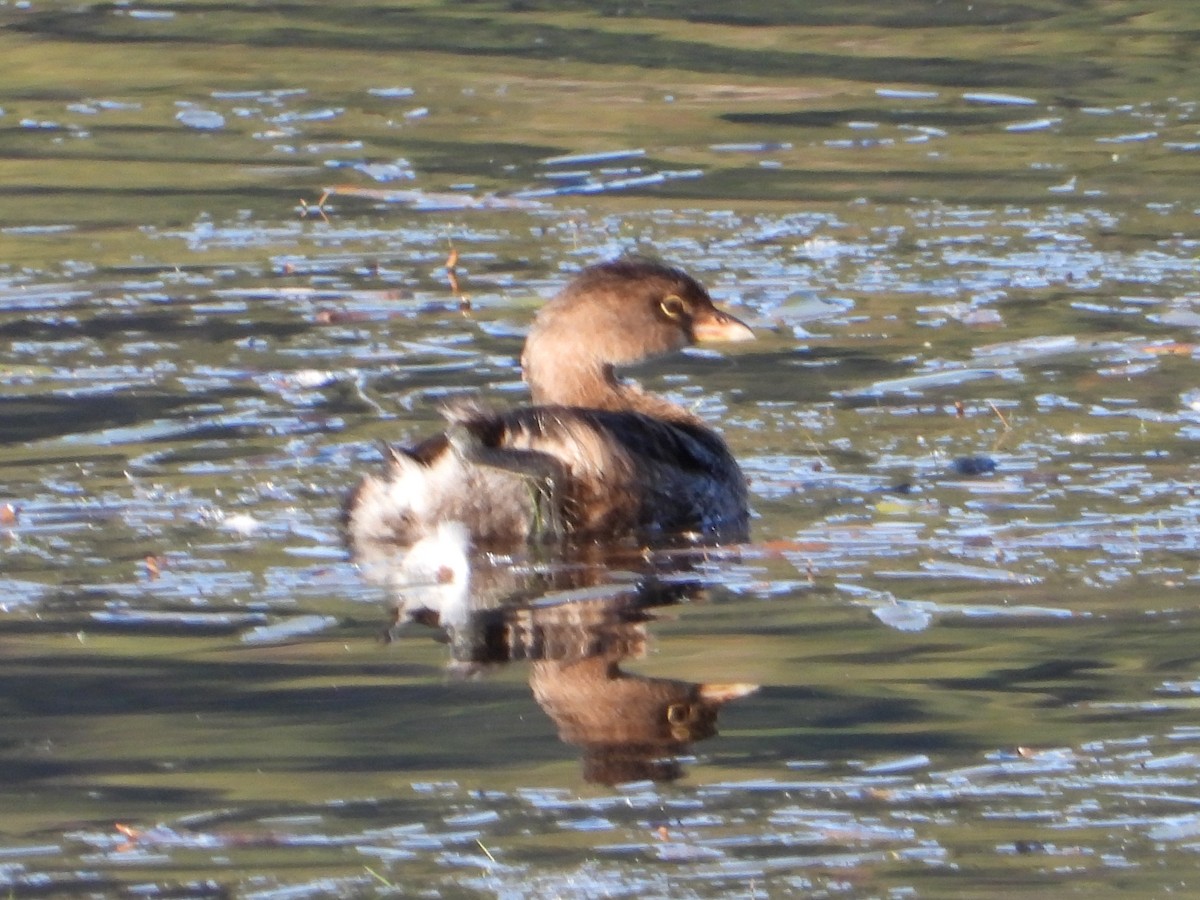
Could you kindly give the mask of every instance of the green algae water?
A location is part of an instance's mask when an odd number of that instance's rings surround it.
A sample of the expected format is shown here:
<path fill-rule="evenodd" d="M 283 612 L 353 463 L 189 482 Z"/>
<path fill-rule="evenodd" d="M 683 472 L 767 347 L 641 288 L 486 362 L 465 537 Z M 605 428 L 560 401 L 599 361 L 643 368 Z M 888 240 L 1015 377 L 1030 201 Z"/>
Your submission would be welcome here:
<path fill-rule="evenodd" d="M 1197 233 L 1200 120 L 1193 65 L 1200 14 L 1188 3 L 740 3 L 33 3 L 0 4 L 0 797 L 0 887 L 8 896 L 955 897 L 1189 894 L 1200 850 L 1197 607 L 1200 549 Z M 378 441 L 413 439 L 439 428 L 438 402 L 466 389 L 501 407 L 525 402 L 516 360 L 533 311 L 581 266 L 626 252 L 652 253 L 689 269 L 758 334 L 757 342 L 659 360 L 629 374 L 719 426 L 749 475 L 755 516 L 749 545 L 597 562 L 588 588 L 552 586 L 545 560 L 516 561 L 539 590 L 484 581 L 502 601 L 471 622 L 483 635 L 551 632 L 568 655 L 584 613 L 623 597 L 617 622 L 601 618 L 628 684 L 757 684 L 721 707 L 716 733 L 653 747 L 668 762 L 598 778 L 595 741 L 556 718 L 568 670 L 543 647 L 483 661 L 462 634 L 393 621 L 390 591 L 348 560 L 337 529 L 340 503 L 359 472 L 380 464 Z M 650 570 L 677 588 L 667 600 L 629 607 L 629 587 Z"/>

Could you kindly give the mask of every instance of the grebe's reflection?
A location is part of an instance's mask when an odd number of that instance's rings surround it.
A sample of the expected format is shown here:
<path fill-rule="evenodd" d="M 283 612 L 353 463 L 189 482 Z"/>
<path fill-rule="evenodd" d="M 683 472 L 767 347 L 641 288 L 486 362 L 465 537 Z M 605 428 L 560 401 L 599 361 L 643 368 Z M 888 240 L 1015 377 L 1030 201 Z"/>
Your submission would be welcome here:
<path fill-rule="evenodd" d="M 410 622 L 438 628 L 450 646 L 452 670 L 470 676 L 488 667 L 522 660 L 530 663 L 530 683 L 535 700 L 555 724 L 562 741 L 582 748 L 584 776 L 588 781 L 608 784 L 647 779 L 666 781 L 681 777 L 680 756 L 688 753 L 692 743 L 715 735 L 718 712 L 725 703 L 753 692 L 758 685 L 739 683 L 699 683 L 638 675 L 621 670 L 621 661 L 646 655 L 647 625 L 655 619 L 654 611 L 696 596 L 704 586 L 686 573 L 685 557 L 673 557 L 669 568 L 632 553 L 624 558 L 586 559 L 580 553 L 551 565 L 513 564 L 511 560 L 469 554 L 465 531 L 455 524 L 446 524 L 401 554 L 359 560 L 370 577 L 386 584 L 395 602 L 395 620 L 389 635 Z"/>

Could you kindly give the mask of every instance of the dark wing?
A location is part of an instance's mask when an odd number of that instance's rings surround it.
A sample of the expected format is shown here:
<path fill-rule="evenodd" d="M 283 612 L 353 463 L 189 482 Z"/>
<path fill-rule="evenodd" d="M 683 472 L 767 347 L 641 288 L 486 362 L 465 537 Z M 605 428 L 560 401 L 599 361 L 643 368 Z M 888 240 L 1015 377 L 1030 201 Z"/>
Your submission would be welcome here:
<path fill-rule="evenodd" d="M 526 448 L 517 452 L 551 455 L 568 462 L 561 448 L 582 430 L 596 434 L 640 469 L 675 469 L 685 476 L 743 483 L 740 470 L 722 437 L 699 422 L 674 422 L 631 411 L 612 411 L 560 406 L 521 407 L 501 414 L 482 409 L 452 411 L 449 416 L 455 423 L 468 429 L 483 446 L 505 451 L 518 443 Z M 421 447 L 409 452 L 418 453 L 425 448 Z"/>
<path fill-rule="evenodd" d="M 672 421 L 632 411 L 612 411 L 560 406 L 538 406 L 498 413 L 482 409 L 447 411 L 452 430 L 465 429 L 478 444 L 472 460 L 516 473 L 549 474 L 564 503 L 563 514 L 576 530 L 589 534 L 697 532 L 743 536 L 748 516 L 745 478 L 720 435 L 692 420 Z"/>
<path fill-rule="evenodd" d="M 736 465 L 723 439 L 715 432 L 699 423 L 666 421 L 634 412 L 621 412 L 598 410 L 573 410 L 576 414 L 590 421 L 611 435 L 613 439 L 633 456 L 662 465 L 669 465 L 697 475 L 724 473 Z"/>

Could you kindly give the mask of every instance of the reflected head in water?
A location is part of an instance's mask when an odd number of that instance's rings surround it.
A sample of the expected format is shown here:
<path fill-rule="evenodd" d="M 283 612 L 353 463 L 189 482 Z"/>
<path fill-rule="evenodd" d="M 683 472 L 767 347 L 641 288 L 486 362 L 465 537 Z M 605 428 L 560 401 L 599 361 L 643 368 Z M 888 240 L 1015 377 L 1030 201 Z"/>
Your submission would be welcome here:
<path fill-rule="evenodd" d="M 670 781 L 684 774 L 677 757 L 688 753 L 693 743 L 716 735 L 717 714 L 724 703 L 755 691 L 758 685 L 701 683 L 641 676 L 622 671 L 612 656 L 600 656 L 570 661 L 541 661 L 533 663 L 530 682 L 536 701 L 557 725 L 560 739 L 583 749 L 584 778 L 590 782 L 610 784 L 641 780 Z"/>
<path fill-rule="evenodd" d="M 621 259 L 587 268 L 540 311 L 525 343 L 521 362 L 535 405 L 499 413 L 473 403 L 458 403 L 444 410 L 448 430 L 405 449 L 388 448 L 385 472 L 364 477 L 350 496 L 344 511 L 344 526 L 351 548 L 360 555 L 368 545 L 410 546 L 429 536 L 441 522 L 458 522 L 478 549 L 510 549 L 532 541 L 593 541 L 633 536 L 650 540 L 690 533 L 705 541 L 746 539 L 749 520 L 745 479 L 723 439 L 689 410 L 619 380 L 613 370 L 703 341 L 744 341 L 754 338 L 748 326 L 716 308 L 706 290 L 686 272 L 646 259 Z"/>
<path fill-rule="evenodd" d="M 693 743 L 716 735 L 717 714 L 725 703 L 753 692 L 758 686 L 744 683 L 699 683 L 627 673 L 620 668 L 621 660 L 645 656 L 648 624 L 654 621 L 654 610 L 691 599 L 701 591 L 700 582 L 673 580 L 680 572 L 621 572 L 604 566 L 566 565 L 528 569 L 474 559 L 468 582 L 454 583 L 460 570 L 447 553 L 456 536 L 444 528 L 436 545 L 425 546 L 428 567 L 419 571 L 401 555 L 403 571 L 396 573 L 397 625 L 413 622 L 442 628 L 450 647 L 453 671 L 470 676 L 492 667 L 518 661 L 530 662 L 530 683 L 535 700 L 554 722 L 562 741 L 581 747 L 586 780 L 609 784 L 646 779 L 670 781 L 683 775 L 677 758 L 688 753 Z"/>

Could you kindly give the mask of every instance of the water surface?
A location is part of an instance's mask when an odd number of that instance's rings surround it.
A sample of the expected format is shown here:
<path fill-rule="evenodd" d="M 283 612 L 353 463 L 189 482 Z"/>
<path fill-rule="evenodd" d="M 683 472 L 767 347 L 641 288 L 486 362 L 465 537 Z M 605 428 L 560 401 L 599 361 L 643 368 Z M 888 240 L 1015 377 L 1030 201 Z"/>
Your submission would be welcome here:
<path fill-rule="evenodd" d="M 251 6 L 184 2 L 82 6 L 40 2 L 0 7 L 6 78 L 0 93 L 0 533 L 0 882 L 11 895 L 827 896 L 969 896 L 1186 892 L 1197 868 L 1197 513 L 1197 113 L 1193 66 L 1196 11 L 1181 2 L 1134 14 L 1102 4 L 805 4 L 463 4 Z M 379 464 L 378 441 L 415 438 L 439 427 L 438 399 L 468 389 L 501 406 L 524 401 L 516 361 L 533 311 L 581 266 L 628 251 L 654 252 L 691 270 L 760 334 L 756 343 L 659 361 L 632 374 L 719 424 L 752 480 L 755 537 L 743 547 L 609 560 L 557 585 L 555 561 L 520 562 L 554 606 L 487 621 L 507 634 L 536 615 L 569 657 L 579 620 L 618 597 L 625 613 L 597 625 L 639 683 L 760 685 L 722 708 L 718 735 L 661 751 L 674 760 L 618 785 L 602 783 L 588 750 L 548 714 L 545 648 L 506 664 L 463 665 L 467 643 L 409 623 L 388 644 L 389 592 L 345 558 L 336 515 L 355 473 Z M 629 619 L 628 592 L 650 570 L 677 588 Z"/>

